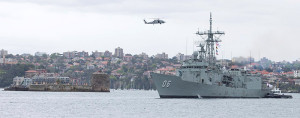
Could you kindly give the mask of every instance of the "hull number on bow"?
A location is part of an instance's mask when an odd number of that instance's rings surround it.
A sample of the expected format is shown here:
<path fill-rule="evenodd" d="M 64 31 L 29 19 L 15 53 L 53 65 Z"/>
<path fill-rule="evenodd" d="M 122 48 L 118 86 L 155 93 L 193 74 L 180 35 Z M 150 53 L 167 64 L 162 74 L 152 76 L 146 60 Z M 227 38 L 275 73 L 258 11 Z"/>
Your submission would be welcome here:
<path fill-rule="evenodd" d="M 164 87 L 168 88 L 170 86 L 171 82 L 169 79 L 169 81 L 165 80 L 166 81 L 163 81 L 162 85 L 163 89 Z"/>

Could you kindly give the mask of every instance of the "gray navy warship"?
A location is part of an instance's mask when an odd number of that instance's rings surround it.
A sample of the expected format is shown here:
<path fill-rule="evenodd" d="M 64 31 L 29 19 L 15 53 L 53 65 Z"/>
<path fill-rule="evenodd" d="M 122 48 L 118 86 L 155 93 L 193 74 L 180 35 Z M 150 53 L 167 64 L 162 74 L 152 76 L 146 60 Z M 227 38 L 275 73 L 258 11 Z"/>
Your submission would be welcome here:
<path fill-rule="evenodd" d="M 196 34 L 204 38 L 204 43 L 200 43 L 198 47 L 200 48 L 199 51 L 195 51 L 192 56 L 192 58 L 184 61 L 179 69 L 176 70 L 176 75 L 168 75 L 157 73 L 151 73 L 151 77 L 153 80 L 159 94 L 160 98 L 261 98 L 266 96 L 270 94 L 270 88 L 266 87 L 263 83 L 260 74 L 252 74 L 249 70 L 243 69 L 227 69 L 216 63 L 216 49 L 215 44 L 222 41 L 218 38 L 226 33 L 219 31 L 212 31 L 212 18 L 210 13 L 210 28 L 208 31 L 200 32 L 196 32 Z"/>

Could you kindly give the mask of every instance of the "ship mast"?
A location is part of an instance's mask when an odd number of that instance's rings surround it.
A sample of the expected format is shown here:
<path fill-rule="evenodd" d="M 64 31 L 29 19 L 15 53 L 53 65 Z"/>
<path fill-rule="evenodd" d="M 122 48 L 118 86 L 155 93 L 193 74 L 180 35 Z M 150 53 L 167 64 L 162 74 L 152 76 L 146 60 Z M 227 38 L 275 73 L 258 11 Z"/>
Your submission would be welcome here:
<path fill-rule="evenodd" d="M 212 31 L 212 16 L 210 12 L 210 29 L 208 31 L 200 32 L 196 32 L 197 35 L 199 35 L 205 40 L 206 44 L 206 52 L 205 56 L 207 61 L 209 64 L 210 65 L 215 65 L 216 60 L 215 53 L 216 53 L 215 50 L 215 43 L 220 42 L 221 42 L 220 37 L 220 36 L 226 34 L 222 31 Z M 206 39 L 202 36 L 207 36 Z"/>

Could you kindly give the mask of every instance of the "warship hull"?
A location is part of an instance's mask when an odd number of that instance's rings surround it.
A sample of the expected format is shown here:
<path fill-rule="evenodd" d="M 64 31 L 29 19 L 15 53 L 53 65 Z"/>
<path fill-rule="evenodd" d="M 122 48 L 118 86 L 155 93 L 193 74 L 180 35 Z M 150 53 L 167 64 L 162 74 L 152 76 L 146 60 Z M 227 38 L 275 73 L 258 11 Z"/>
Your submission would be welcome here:
<path fill-rule="evenodd" d="M 266 96 L 266 94 L 270 91 L 266 90 L 258 89 L 236 88 L 223 86 L 215 85 L 211 85 L 199 83 L 195 82 L 183 81 L 180 77 L 172 75 L 167 75 L 155 73 L 151 74 L 153 80 L 155 84 L 160 97 L 161 98 L 261 98 Z"/>

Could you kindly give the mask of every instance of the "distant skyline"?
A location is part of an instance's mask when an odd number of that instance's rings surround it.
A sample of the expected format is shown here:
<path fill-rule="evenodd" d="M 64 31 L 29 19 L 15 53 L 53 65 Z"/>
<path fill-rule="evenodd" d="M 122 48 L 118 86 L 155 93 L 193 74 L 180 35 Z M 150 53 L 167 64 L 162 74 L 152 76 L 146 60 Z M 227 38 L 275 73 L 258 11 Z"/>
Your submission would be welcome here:
<path fill-rule="evenodd" d="M 186 0 L 188 1 L 170 0 L 161 1 L 155 0 L 150 1 L 142 0 L 103 0 L 99 1 L 91 0 L 45 0 L 41 1 L 37 0 L 0 0 L 0 49 L 4 49 L 13 54 L 44 52 L 48 53 L 72 51 L 86 51 L 90 53 L 96 50 L 103 52 L 106 50 L 113 52 L 115 48 L 119 47 L 123 48 L 124 53 L 139 54 L 144 52 L 150 55 L 165 52 L 171 57 L 175 56 L 178 52 L 190 55 L 196 48 L 193 41 L 202 39 L 194 34 L 199 28 L 200 31 L 209 29 L 209 13 L 212 12 L 213 20 L 213 29 L 217 30 L 225 31 L 225 36 L 220 37 L 223 41 L 220 45 L 218 58 L 230 59 L 232 57 L 249 57 L 251 51 L 251 56 L 256 59 L 266 57 L 275 61 L 280 61 L 284 60 L 289 61 L 300 60 L 300 41 L 297 34 L 300 26 L 300 1 L 292 0 L 270 0 L 256 1 L 248 0 L 240 1 L 230 0 L 224 1 L 214 0 L 208 1 Z M 167 22 L 162 25 L 145 25 L 142 19 L 152 20 L 148 18 L 161 18 Z M 186 41 L 188 50 L 186 50 Z"/>

